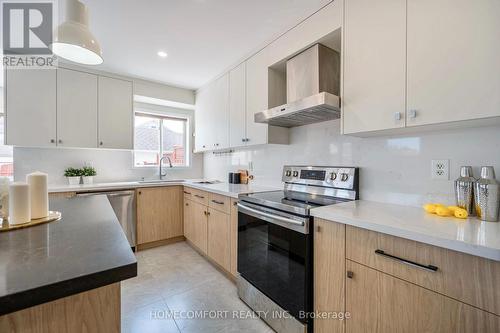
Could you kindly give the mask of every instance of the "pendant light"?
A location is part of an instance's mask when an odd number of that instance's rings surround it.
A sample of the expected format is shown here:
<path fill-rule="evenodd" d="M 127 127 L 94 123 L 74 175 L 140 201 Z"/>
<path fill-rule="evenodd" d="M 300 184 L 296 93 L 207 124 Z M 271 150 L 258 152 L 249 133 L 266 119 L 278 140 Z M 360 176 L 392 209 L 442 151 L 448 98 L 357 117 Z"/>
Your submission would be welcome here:
<path fill-rule="evenodd" d="M 88 11 L 86 6 L 78 0 L 66 0 L 66 21 L 57 28 L 54 41 L 51 47 L 53 53 L 61 57 L 74 62 L 86 65 L 97 65 L 103 62 L 101 47 L 89 29 L 88 22 Z"/>

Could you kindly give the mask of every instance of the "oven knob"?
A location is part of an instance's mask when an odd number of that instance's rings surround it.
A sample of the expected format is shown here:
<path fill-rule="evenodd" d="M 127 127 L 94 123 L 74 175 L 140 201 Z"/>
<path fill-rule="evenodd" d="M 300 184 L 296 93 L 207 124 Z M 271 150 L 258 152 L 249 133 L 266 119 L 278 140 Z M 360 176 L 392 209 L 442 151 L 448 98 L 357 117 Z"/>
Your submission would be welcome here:
<path fill-rule="evenodd" d="M 337 174 L 333 172 L 330 174 L 330 180 L 333 181 L 337 178 Z"/>
<path fill-rule="evenodd" d="M 344 182 L 348 180 L 349 176 L 347 173 L 342 173 L 341 176 L 341 181 L 342 181 Z"/>
<path fill-rule="evenodd" d="M 293 171 L 293 177 L 298 177 L 299 174 L 298 171 Z"/>
<path fill-rule="evenodd" d="M 290 170 L 287 170 L 285 174 L 286 177 L 290 177 L 292 173 Z"/>

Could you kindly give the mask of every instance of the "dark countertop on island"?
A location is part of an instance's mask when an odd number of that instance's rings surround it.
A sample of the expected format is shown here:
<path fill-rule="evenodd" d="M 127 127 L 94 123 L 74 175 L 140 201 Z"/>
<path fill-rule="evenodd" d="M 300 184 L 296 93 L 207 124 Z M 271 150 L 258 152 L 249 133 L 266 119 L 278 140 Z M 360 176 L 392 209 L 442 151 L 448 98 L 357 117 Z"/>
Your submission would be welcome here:
<path fill-rule="evenodd" d="M 50 209 L 62 212 L 62 220 L 33 227 L 0 233 L 0 316 L 5 314 L 131 278 L 137 275 L 137 264 L 136 259 L 106 196 L 94 196 L 90 197 L 60 198 L 50 200 Z"/>

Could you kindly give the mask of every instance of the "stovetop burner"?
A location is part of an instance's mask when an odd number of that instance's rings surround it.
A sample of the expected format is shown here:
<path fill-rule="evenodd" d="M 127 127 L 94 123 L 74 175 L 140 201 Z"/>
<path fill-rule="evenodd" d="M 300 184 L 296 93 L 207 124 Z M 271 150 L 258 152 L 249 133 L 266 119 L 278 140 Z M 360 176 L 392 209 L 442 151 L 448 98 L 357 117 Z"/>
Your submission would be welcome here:
<path fill-rule="evenodd" d="M 279 210 L 303 216 L 309 216 L 310 209 L 317 207 L 335 204 L 347 201 L 358 199 L 358 168 L 334 167 L 315 167 L 285 166 L 283 172 L 284 190 L 250 194 L 242 196 L 239 200 L 260 206 Z"/>

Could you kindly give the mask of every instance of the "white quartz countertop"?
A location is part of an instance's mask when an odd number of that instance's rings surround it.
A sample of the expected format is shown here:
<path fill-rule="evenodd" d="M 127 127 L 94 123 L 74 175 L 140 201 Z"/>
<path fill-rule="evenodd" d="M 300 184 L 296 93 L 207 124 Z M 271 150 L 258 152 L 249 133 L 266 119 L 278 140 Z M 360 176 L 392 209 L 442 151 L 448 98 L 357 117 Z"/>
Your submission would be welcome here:
<path fill-rule="evenodd" d="M 49 185 L 49 193 L 66 192 L 89 192 L 96 191 L 119 190 L 132 189 L 139 188 L 165 186 L 185 186 L 236 198 L 241 194 L 260 192 L 264 192 L 276 190 L 280 190 L 282 188 L 262 186 L 250 184 L 231 184 L 223 182 L 219 182 L 214 184 L 197 183 L 203 180 L 195 180 L 156 182 L 146 183 L 134 181 L 128 182 L 119 182 L 101 183 L 72 185 Z"/>
<path fill-rule="evenodd" d="M 421 208 L 359 200 L 311 209 L 311 214 L 315 217 L 403 238 L 494 260 L 500 262 L 500 223 L 479 221 L 476 217 L 463 220 L 450 217 L 446 218 L 427 213 Z"/>

